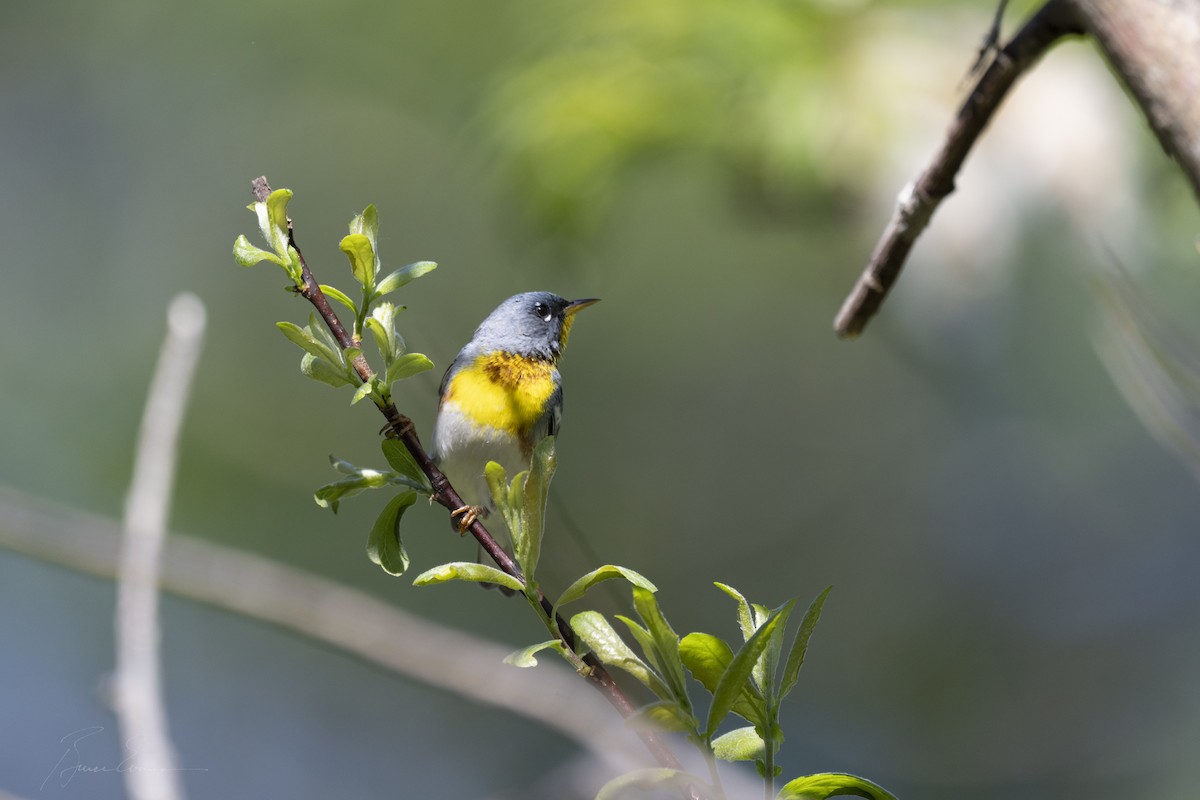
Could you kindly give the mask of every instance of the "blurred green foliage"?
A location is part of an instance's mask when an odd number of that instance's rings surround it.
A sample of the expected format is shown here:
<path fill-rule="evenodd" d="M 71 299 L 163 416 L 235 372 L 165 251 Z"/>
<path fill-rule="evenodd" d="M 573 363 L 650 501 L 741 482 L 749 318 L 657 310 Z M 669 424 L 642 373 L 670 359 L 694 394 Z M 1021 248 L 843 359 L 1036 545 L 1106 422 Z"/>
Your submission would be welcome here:
<path fill-rule="evenodd" d="M 896 112 L 885 84 L 872 84 L 863 71 L 913 57 L 877 23 L 888 15 L 908 14 L 937 30 L 941 5 L 924 1 L 892 3 L 780 0 L 661 0 L 651 3 L 623 0 L 605 4 L 524 5 L 533 20 L 530 53 L 505 72 L 488 95 L 481 125 L 511 192 L 538 234 L 567 240 L 594 235 L 620 197 L 625 178 L 650 161 L 696 154 L 719 168 L 731 189 L 763 211 L 795 209 L 798 203 L 822 203 L 841 194 L 862 195 L 872 175 L 886 165 Z M 962 77 L 969 66 L 969 45 L 963 48 Z M 882 50 L 876 62 L 870 48 Z"/>
<path fill-rule="evenodd" d="M 846 8 L 813 3 L 754 0 L 747 2 L 664 0 L 652 3 L 625 0 L 603 4 L 573 4 L 559 9 L 537 56 L 510 71 L 489 98 L 483 126 L 496 149 L 510 188 L 541 233 L 566 237 L 590 234 L 618 196 L 618 179 L 649 157 L 692 151 L 704 153 L 769 198 L 828 190 L 840 170 L 821 156 L 837 107 L 855 96 L 842 60 L 852 45 L 858 17 Z M 842 152 L 852 164 L 865 153 L 857 149 Z M 868 119 L 859 119 L 856 130 L 876 129 Z"/>

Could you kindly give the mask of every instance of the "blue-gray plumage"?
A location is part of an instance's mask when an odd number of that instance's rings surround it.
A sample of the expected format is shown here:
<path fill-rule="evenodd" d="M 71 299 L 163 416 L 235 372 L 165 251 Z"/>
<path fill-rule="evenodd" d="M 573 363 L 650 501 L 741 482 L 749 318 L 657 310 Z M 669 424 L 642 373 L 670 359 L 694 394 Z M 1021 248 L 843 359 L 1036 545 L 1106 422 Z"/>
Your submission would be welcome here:
<path fill-rule="evenodd" d="M 439 411 L 433 438 L 435 459 L 466 504 L 455 512 L 464 531 L 477 516 L 486 516 L 492 506 L 483 470 L 490 460 L 501 464 L 510 478 L 528 468 L 533 447 L 546 435 L 557 435 L 562 409 L 562 381 L 556 365 L 568 339 L 574 313 L 598 301 L 591 299 L 570 301 L 550 292 L 532 292 L 516 295 L 502 302 L 477 328 L 470 342 L 462 349 L 447 370 L 439 388 Z"/>

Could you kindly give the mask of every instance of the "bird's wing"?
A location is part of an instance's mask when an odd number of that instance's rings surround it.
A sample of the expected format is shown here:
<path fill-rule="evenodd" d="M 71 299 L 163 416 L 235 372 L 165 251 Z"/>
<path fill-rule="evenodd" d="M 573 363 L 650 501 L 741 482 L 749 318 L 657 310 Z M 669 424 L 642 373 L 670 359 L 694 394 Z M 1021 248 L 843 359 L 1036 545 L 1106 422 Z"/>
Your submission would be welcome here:
<path fill-rule="evenodd" d="M 545 417 L 546 430 L 543 435 L 549 435 L 557 437 L 562 417 L 563 395 L 561 384 L 553 392 L 549 401 Z"/>
<path fill-rule="evenodd" d="M 443 399 L 450 380 L 452 375 L 456 373 L 463 362 L 467 360 L 461 351 L 448 367 L 443 376 L 438 389 L 439 407 Z"/>

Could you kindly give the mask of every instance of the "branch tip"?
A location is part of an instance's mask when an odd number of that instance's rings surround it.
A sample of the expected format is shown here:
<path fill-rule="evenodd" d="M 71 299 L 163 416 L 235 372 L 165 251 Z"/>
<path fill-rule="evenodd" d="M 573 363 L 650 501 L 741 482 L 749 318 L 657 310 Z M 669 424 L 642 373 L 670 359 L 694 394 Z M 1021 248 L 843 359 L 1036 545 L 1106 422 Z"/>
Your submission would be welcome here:
<path fill-rule="evenodd" d="M 265 175 L 257 178 L 252 181 L 252 191 L 257 202 L 265 202 L 270 195 L 272 190 Z"/>

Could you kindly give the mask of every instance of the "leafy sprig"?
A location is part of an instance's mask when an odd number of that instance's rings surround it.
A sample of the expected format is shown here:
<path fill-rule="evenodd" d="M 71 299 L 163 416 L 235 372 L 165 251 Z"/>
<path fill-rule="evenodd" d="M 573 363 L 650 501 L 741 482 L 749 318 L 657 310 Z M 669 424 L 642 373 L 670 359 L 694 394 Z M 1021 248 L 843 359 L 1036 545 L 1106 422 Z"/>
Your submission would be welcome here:
<path fill-rule="evenodd" d="M 397 382 L 431 369 L 434 365 L 423 353 L 405 353 L 405 342 L 395 328 L 396 313 L 404 309 L 382 299 L 437 267 L 432 261 L 415 262 L 394 270 L 379 281 L 380 263 L 378 252 L 378 211 L 370 204 L 363 212 L 351 219 L 350 232 L 339 245 L 348 258 L 352 277 L 359 286 L 361 298 L 357 303 L 346 293 L 332 285 L 321 284 L 323 294 L 348 308 L 354 315 L 350 346 L 343 348 L 313 313 L 304 328 L 289 322 L 280 322 L 276 325 L 288 339 L 305 351 L 301 364 L 301 371 L 310 378 L 334 387 L 353 386 L 352 405 L 369 396 L 381 409 L 392 403 L 392 386 Z M 299 253 L 291 243 L 286 210 L 292 195 L 289 189 L 273 191 L 266 200 L 249 206 L 256 213 L 264 239 L 270 244 L 272 252 L 250 245 L 244 235 L 238 237 L 234 246 L 235 259 L 245 267 L 268 261 L 283 267 L 296 291 L 304 290 L 306 283 Z M 353 363 L 361 356 L 364 331 L 369 330 L 384 367 L 364 379 Z"/>
<path fill-rule="evenodd" d="M 552 637 L 521 649 L 504 659 L 511 666 L 532 667 L 542 651 L 556 652 L 599 689 L 627 717 L 662 766 L 628 773 L 607 784 L 597 797 L 606 800 L 632 787 L 674 786 L 692 800 L 725 798 L 716 761 L 753 761 L 764 778 L 767 800 L 818 800 L 846 793 L 874 800 L 894 800 L 892 795 L 868 780 L 841 773 L 822 773 L 792 779 L 774 796 L 774 781 L 781 771 L 774 760 L 783 739 L 779 718 L 781 700 L 794 688 L 829 588 L 812 601 L 784 659 L 784 637 L 795 599 L 772 610 L 749 601 L 733 587 L 716 584 L 736 601 L 736 615 L 744 642 L 737 652 L 718 636 L 697 632 L 678 637 L 658 604 L 655 585 L 635 570 L 610 563 L 588 571 L 553 600 L 546 598 L 537 581 L 549 488 L 556 466 L 553 436 L 536 445 L 529 469 L 509 478 L 500 464 L 488 463 L 485 474 L 494 506 L 512 534 L 513 557 L 504 551 L 477 521 L 470 530 L 502 569 L 476 563 L 450 562 L 425 571 L 413 581 L 418 587 L 462 580 L 496 584 L 523 594 Z M 269 260 L 283 269 L 293 290 L 310 301 L 316 310 L 303 328 L 291 322 L 276 323 L 283 334 L 304 351 L 300 368 L 307 377 L 332 386 L 352 388 L 352 404 L 368 396 L 387 418 L 392 436 L 381 443 L 389 469 L 361 468 L 333 456 L 330 463 L 343 477 L 316 490 L 315 502 L 336 512 L 341 501 L 370 489 L 399 488 L 372 525 L 366 549 L 371 560 L 392 575 L 404 575 L 411 562 L 398 533 L 402 517 L 420 496 L 428 496 L 452 510 L 462 501 L 422 447 L 409 420 L 393 404 L 393 385 L 434 366 L 423 354 L 408 353 L 394 323 L 401 307 L 383 299 L 437 266 L 424 260 L 395 269 L 379 279 L 378 211 L 370 205 L 350 222 L 350 233 L 341 241 L 360 300 L 331 285 L 317 284 L 294 242 L 287 206 L 293 194 L 287 189 L 271 192 L 264 177 L 254 181 L 257 201 L 251 205 L 269 250 L 255 247 L 242 235 L 234 243 L 234 258 L 245 267 Z M 616 615 L 641 656 L 599 612 L 582 610 L 567 624 L 558 609 L 583 599 L 597 583 L 620 579 L 630 584 L 637 618 Z M 707 778 L 684 771 L 653 730 L 680 731 L 702 751 L 710 768 Z M 655 697 L 638 710 L 604 668 L 608 666 L 627 672 Z M 710 694 L 705 715 L 697 714 L 688 674 Z M 383 369 L 371 369 L 362 350 L 368 330 Z M 327 299 L 347 307 L 355 320 L 347 332 Z M 752 723 L 718 735 L 730 714 Z"/>
<path fill-rule="evenodd" d="M 737 601 L 737 617 L 744 644 L 736 651 L 716 635 L 694 631 L 679 639 L 667 621 L 652 591 L 636 586 L 633 590 L 633 602 L 641 622 L 617 615 L 641 651 L 641 658 L 597 611 L 585 611 L 572 617 L 572 626 L 603 663 L 628 673 L 658 698 L 641 710 L 634 720 L 686 735 L 704 754 L 711 768 L 708 777 L 661 769 L 645 770 L 625 775 L 609 783 L 597 798 L 616 797 L 619 791 L 634 785 L 646 787 L 668 783 L 700 783 L 713 797 L 725 797 L 715 761 L 753 761 L 764 780 L 767 796 L 779 800 L 822 799 L 838 795 L 855 795 L 873 800 L 895 800 L 892 794 L 868 780 L 842 773 L 822 773 L 793 779 L 774 795 L 774 780 L 781 772 L 774 759 L 784 739 L 779 718 L 782 700 L 794 689 L 813 633 L 830 588 L 826 588 L 810 604 L 784 660 L 785 635 L 795 599 L 773 609 L 748 602 L 739 591 L 719 582 L 717 586 Z M 702 718 L 695 711 L 683 673 L 684 667 L 709 694 L 708 711 Z M 752 723 L 716 736 L 730 714 Z"/>
<path fill-rule="evenodd" d="M 588 610 L 573 615 L 570 625 L 586 648 L 605 665 L 628 673 L 656 698 L 629 719 L 636 725 L 684 734 L 703 752 L 711 767 L 707 777 L 667 768 L 637 771 L 613 780 L 598 796 L 598 800 L 633 786 L 698 785 L 713 798 L 725 797 L 715 761 L 753 761 L 764 779 L 768 798 L 795 800 L 849 794 L 876 800 L 896 800 L 888 791 L 865 779 L 843 773 L 823 773 L 792 779 L 775 796 L 774 783 L 782 770 L 774 761 L 784 739 L 779 717 L 782 701 L 795 687 L 830 586 L 810 603 L 785 655 L 786 632 L 796 600 L 792 599 L 774 609 L 748 601 L 739 591 L 721 582 L 715 585 L 736 601 L 735 614 L 744 644 L 736 651 L 716 635 L 696 631 L 680 638 L 668 621 L 657 600 L 655 585 L 634 569 L 606 564 L 576 579 L 553 604 L 554 610 L 583 598 L 589 589 L 604 580 L 623 579 L 631 585 L 633 606 L 639 619 L 616 615 L 637 651 L 600 612 Z M 524 593 L 539 613 L 536 574 L 544 529 L 546 502 L 555 464 L 553 437 L 547 437 L 535 448 L 530 469 L 509 480 L 500 464 L 488 463 L 485 473 L 494 505 L 511 531 L 516 557 L 525 575 L 524 584 L 486 565 L 458 562 L 433 567 L 414 581 L 423 586 L 457 580 L 499 584 Z M 517 650 L 505 662 L 518 667 L 535 667 L 537 653 L 551 649 L 577 669 L 584 668 L 578 654 L 555 638 Z M 711 695 L 702 720 L 689 692 L 688 673 Z M 718 735 L 726 719 L 733 714 L 752 724 Z M 557 634 L 552 615 L 540 614 L 552 636 Z"/>
<path fill-rule="evenodd" d="M 342 346 L 329 328 L 312 312 L 305 327 L 285 320 L 275 324 L 285 337 L 304 351 L 299 367 L 305 376 L 335 388 L 352 387 L 352 405 L 369 396 L 381 410 L 393 405 L 392 385 L 433 368 L 433 363 L 421 353 L 406 353 L 404 340 L 395 327 L 396 313 L 404 308 L 382 299 L 437 267 L 433 261 L 420 261 L 398 268 L 379 280 L 378 211 L 372 204 L 350 221 L 350 234 L 342 239 L 341 248 L 349 260 L 351 275 L 360 288 L 361 301 L 355 302 L 346 293 L 332 285 L 320 284 L 321 294 L 347 307 L 355 315 L 349 346 Z M 401 575 L 408 569 L 409 557 L 399 537 L 399 522 L 405 510 L 416 502 L 418 494 L 431 495 L 431 482 L 403 444 L 390 438 L 382 442 L 384 457 L 393 468 L 387 471 L 358 467 L 334 456 L 329 457 L 334 470 L 348 476 L 321 487 L 314 494 L 315 502 L 337 513 L 340 501 L 370 489 L 398 486 L 407 488 L 388 502 L 372 527 L 367 546 L 369 558 L 390 574 Z M 249 206 L 259 221 L 260 231 L 271 251 L 251 245 L 243 234 L 234 243 L 234 260 L 247 267 L 266 261 L 280 266 L 291 281 L 288 288 L 301 294 L 311 289 L 300 252 L 293 245 L 287 207 L 294 193 L 281 188 Z M 384 368 L 363 370 L 364 355 L 362 345 L 363 331 L 368 329 Z"/>

